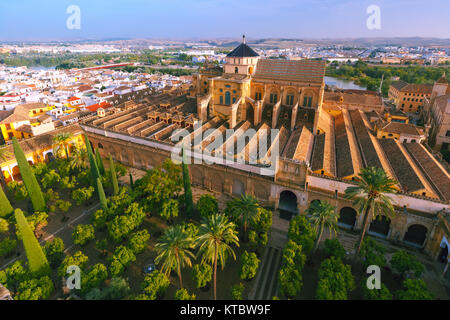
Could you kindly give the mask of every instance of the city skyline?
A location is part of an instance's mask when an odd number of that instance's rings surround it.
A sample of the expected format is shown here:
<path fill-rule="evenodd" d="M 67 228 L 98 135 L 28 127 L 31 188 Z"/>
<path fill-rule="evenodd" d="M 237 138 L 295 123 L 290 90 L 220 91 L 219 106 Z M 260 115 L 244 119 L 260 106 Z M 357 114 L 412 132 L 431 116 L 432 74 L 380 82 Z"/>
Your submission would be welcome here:
<path fill-rule="evenodd" d="M 238 1 L 176 0 L 168 2 L 157 0 L 149 1 L 135 0 L 127 1 L 119 0 L 112 3 L 104 1 L 66 0 L 59 1 L 45 0 L 37 1 L 27 0 L 20 3 L 0 2 L 0 29 L 9 31 L 0 35 L 0 41 L 41 41 L 87 39 L 124 38 L 132 39 L 143 38 L 238 38 L 244 32 L 249 39 L 278 37 L 301 38 L 378 38 L 419 37 L 450 38 L 450 26 L 446 17 L 450 4 L 443 0 L 431 0 L 425 8 L 422 1 L 396 1 L 392 3 L 386 0 L 368 1 L 329 0 L 277 1 L 270 0 L 260 1 L 250 0 L 243 3 Z M 367 20 L 371 14 L 366 11 L 371 4 L 380 7 L 380 29 L 368 29 Z M 80 7 L 80 29 L 69 29 L 66 24 L 71 14 L 66 11 L 72 5 Z"/>

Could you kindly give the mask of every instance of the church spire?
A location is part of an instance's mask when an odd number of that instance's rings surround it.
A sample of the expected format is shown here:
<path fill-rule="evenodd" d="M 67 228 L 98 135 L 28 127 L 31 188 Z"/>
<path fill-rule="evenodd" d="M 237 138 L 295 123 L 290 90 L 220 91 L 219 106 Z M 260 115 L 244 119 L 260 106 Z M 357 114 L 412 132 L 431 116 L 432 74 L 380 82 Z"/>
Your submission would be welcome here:
<path fill-rule="evenodd" d="M 245 34 L 243 36 L 243 41 L 241 41 L 245 44 L 246 43 Z"/>

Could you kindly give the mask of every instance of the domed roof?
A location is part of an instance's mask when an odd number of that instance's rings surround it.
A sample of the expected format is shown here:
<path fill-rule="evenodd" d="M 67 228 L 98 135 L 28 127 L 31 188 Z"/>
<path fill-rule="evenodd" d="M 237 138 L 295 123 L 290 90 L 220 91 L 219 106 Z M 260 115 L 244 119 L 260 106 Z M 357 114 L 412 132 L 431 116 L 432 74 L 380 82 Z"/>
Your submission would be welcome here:
<path fill-rule="evenodd" d="M 226 56 L 228 57 L 258 57 L 259 55 L 251 48 L 245 43 L 245 34 L 243 37 L 243 42 L 237 47 Z"/>

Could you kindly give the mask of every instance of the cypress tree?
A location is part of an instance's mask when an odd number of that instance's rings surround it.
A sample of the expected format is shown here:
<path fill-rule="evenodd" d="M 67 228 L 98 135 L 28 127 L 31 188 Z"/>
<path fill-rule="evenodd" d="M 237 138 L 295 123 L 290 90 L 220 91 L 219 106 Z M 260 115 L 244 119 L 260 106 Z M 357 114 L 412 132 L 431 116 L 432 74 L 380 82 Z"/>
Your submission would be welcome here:
<path fill-rule="evenodd" d="M 102 184 L 100 178 L 97 178 L 96 183 L 97 181 L 97 186 L 98 194 L 100 202 L 102 209 L 106 211 L 107 209 L 107 203 L 106 198 Z"/>
<path fill-rule="evenodd" d="M 14 152 L 18 165 L 24 184 L 27 190 L 32 202 L 33 207 L 35 212 L 46 212 L 47 210 L 46 205 L 41 189 L 31 168 L 28 162 L 24 153 L 15 137 L 12 138 L 13 144 Z"/>
<path fill-rule="evenodd" d="M 99 169 L 99 172 L 103 175 L 105 174 L 105 170 L 103 162 L 101 157 L 98 148 L 96 148 L 95 151 L 97 165 Z"/>
<path fill-rule="evenodd" d="M 119 192 L 119 188 L 118 184 L 117 175 L 115 169 L 114 163 L 112 159 L 111 154 L 109 157 L 109 161 L 111 177 L 113 188 L 114 195 L 117 195 Z"/>
<path fill-rule="evenodd" d="M 90 166 L 90 170 L 91 178 L 93 186 L 97 189 L 97 178 L 100 178 L 101 176 L 94 156 L 93 153 L 90 143 L 86 134 L 85 135 L 85 142 L 87 150 Z"/>
<path fill-rule="evenodd" d="M 20 209 L 15 209 L 15 217 L 19 232 L 22 237 L 22 239 L 26 254 L 28 260 L 29 268 L 33 275 L 38 276 L 42 276 L 50 274 L 50 268 L 47 259 L 28 222 L 23 213 Z"/>
<path fill-rule="evenodd" d="M 133 178 L 131 173 L 129 173 L 130 182 L 130 186 L 132 190 L 133 188 Z"/>
<path fill-rule="evenodd" d="M 7 197 L 3 191 L 2 187 L 0 185 L 0 217 L 6 217 L 11 213 L 13 212 L 13 209 Z"/>
<path fill-rule="evenodd" d="M 193 202 L 192 195 L 191 184 L 188 167 L 187 164 L 186 153 L 184 149 L 184 147 L 182 147 L 182 172 L 184 188 L 184 197 L 186 209 L 188 216 L 192 216 L 193 210 Z"/>

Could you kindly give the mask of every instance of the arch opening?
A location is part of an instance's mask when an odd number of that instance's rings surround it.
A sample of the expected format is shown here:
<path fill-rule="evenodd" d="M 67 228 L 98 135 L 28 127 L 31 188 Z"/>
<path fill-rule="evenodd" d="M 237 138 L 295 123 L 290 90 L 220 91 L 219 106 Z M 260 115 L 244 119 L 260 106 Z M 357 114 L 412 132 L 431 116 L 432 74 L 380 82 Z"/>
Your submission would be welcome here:
<path fill-rule="evenodd" d="M 293 217 L 292 216 L 297 214 L 298 213 L 297 204 L 297 196 L 292 192 L 288 190 L 285 190 L 280 193 L 279 202 L 278 208 L 280 213 L 280 218 L 287 219 L 285 220 L 289 220 Z"/>
<path fill-rule="evenodd" d="M 369 228 L 368 233 L 375 236 L 387 237 L 390 229 L 390 224 L 391 222 L 389 218 L 385 216 L 378 216 L 372 220 L 370 225 Z"/>
<path fill-rule="evenodd" d="M 356 210 L 350 207 L 344 207 L 342 208 L 341 208 L 338 220 L 338 225 L 344 228 L 351 229 L 355 228 L 354 227 L 356 222 L 357 212 Z"/>
<path fill-rule="evenodd" d="M 405 234 L 403 241 L 412 245 L 422 247 L 426 238 L 427 233 L 428 229 L 425 226 L 417 224 L 415 224 L 410 226 Z"/>

